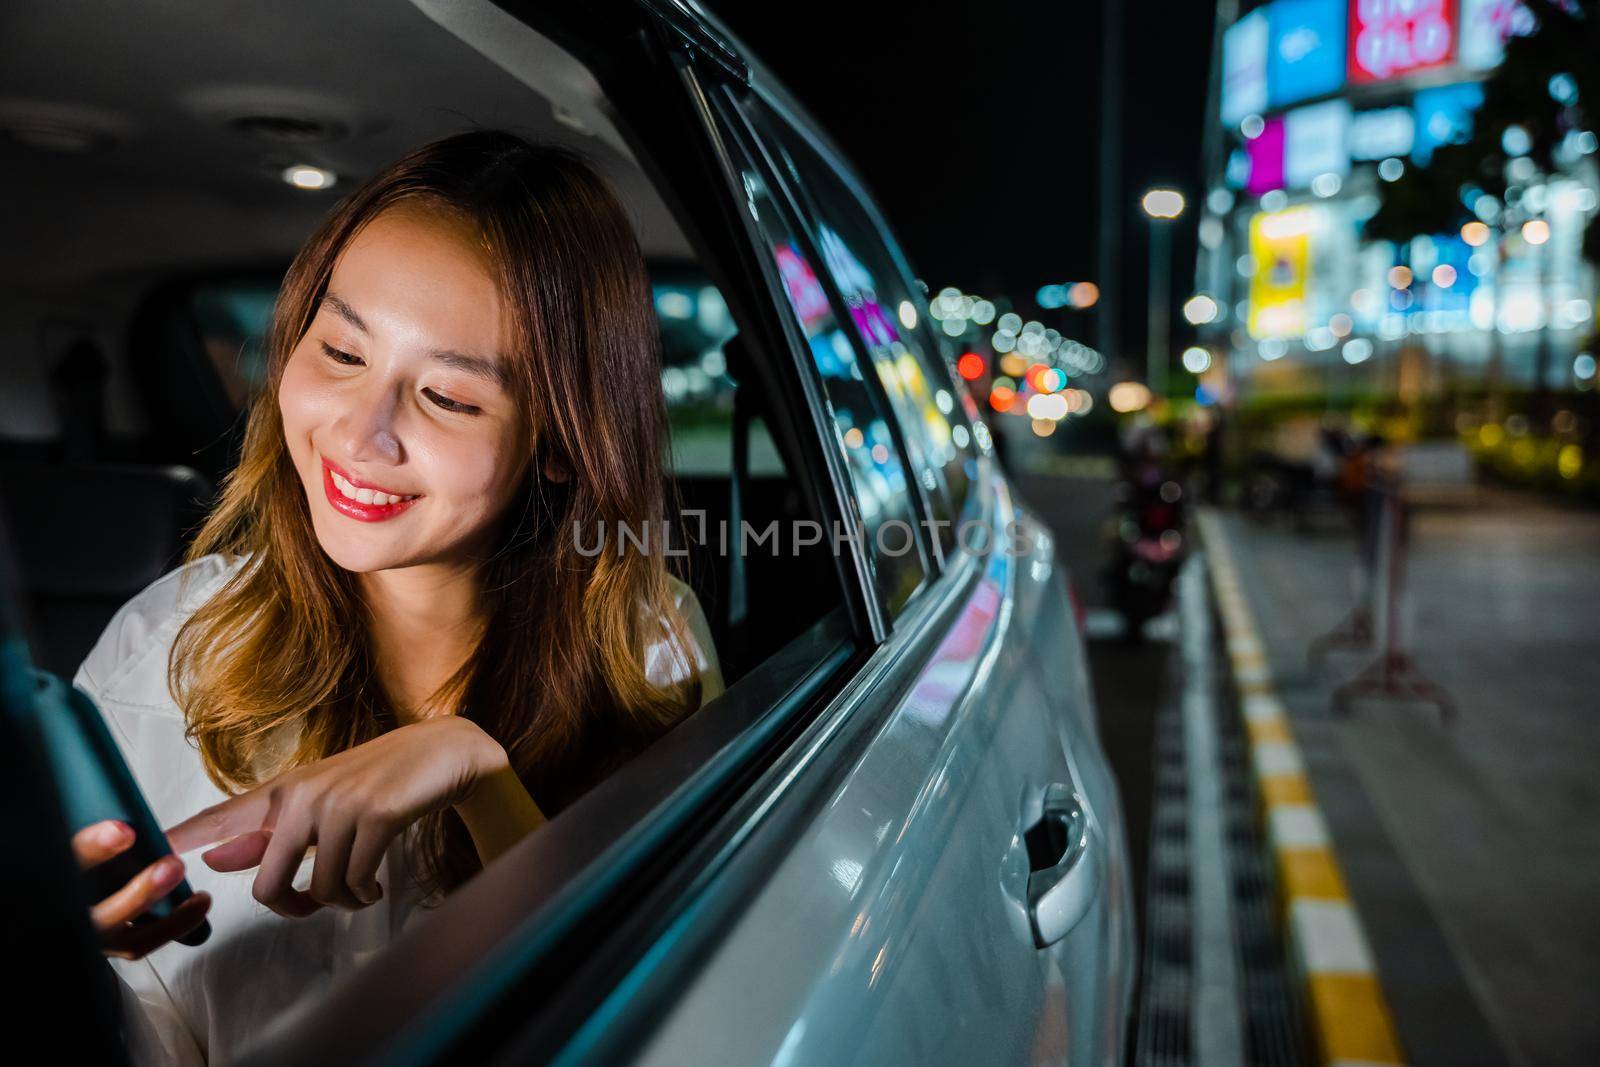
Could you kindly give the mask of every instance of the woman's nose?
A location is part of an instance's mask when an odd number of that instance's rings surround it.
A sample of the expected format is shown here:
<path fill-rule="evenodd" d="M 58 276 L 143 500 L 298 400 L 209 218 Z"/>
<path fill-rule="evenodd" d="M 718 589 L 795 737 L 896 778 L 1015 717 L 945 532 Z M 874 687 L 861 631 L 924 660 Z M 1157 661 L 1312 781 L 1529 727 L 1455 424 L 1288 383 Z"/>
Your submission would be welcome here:
<path fill-rule="evenodd" d="M 351 398 L 351 405 L 341 417 L 336 427 L 336 437 L 350 461 L 400 462 L 404 452 L 395 427 L 398 404 L 397 390 L 380 386 L 362 390 Z"/>

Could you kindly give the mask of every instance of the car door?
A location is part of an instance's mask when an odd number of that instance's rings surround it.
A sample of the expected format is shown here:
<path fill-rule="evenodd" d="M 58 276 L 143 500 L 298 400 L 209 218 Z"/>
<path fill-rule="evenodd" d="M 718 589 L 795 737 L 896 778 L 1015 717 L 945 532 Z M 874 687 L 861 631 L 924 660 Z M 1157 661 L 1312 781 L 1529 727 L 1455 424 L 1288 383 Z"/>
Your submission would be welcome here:
<path fill-rule="evenodd" d="M 888 633 L 862 673 L 825 715 L 834 728 L 820 743 L 811 778 L 779 797 L 726 872 L 748 895 L 745 904 L 639 1051 L 641 1062 L 821 1063 L 1032 1062 L 1114 1063 L 1120 1059 L 1132 957 L 1129 886 L 1116 793 L 1094 734 L 1082 652 L 1049 534 L 1015 500 L 988 449 L 977 455 L 966 534 L 925 589 L 901 605 L 885 604 Z M 783 105 L 757 81 L 753 91 L 712 90 L 716 125 L 751 222 L 752 238 L 790 277 L 815 278 L 836 319 L 861 323 L 868 290 L 835 272 L 843 260 L 820 244 L 822 194 L 808 190 L 819 174 L 795 165 L 790 149 L 805 136 L 783 116 Z M 894 438 L 925 463 L 932 453 L 922 428 L 896 415 L 875 374 L 867 376 L 896 427 Z M 848 336 L 858 366 L 875 366 L 871 343 L 855 329 Z M 790 287 L 791 312 L 799 319 L 819 313 Z M 854 259 L 886 260 L 857 235 Z M 850 486 L 865 512 L 870 485 Z M 816 368 L 828 393 L 829 369 L 819 357 Z M 923 512 L 931 493 L 908 492 Z M 912 470 L 911 485 L 922 485 L 926 466 Z"/>

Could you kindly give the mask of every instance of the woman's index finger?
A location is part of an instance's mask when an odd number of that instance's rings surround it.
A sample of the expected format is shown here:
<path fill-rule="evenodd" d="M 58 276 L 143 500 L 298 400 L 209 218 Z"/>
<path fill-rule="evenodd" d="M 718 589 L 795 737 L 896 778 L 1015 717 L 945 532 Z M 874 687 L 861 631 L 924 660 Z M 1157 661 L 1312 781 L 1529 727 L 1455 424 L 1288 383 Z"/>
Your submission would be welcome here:
<path fill-rule="evenodd" d="M 201 846 L 221 842 L 245 833 L 270 827 L 272 804 L 270 790 L 259 788 L 230 798 L 203 810 L 168 829 L 166 835 L 174 852 L 180 854 Z"/>

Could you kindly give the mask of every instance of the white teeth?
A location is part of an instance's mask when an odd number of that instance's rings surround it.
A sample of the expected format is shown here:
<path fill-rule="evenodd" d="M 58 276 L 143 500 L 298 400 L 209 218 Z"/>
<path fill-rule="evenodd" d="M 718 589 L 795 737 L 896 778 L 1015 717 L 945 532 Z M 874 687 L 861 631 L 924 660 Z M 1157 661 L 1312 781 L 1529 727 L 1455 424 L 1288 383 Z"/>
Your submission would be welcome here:
<path fill-rule="evenodd" d="M 402 496 L 365 488 L 359 489 L 340 474 L 329 471 L 335 486 L 344 497 L 363 504 L 390 505 L 414 498 L 412 496 Z"/>

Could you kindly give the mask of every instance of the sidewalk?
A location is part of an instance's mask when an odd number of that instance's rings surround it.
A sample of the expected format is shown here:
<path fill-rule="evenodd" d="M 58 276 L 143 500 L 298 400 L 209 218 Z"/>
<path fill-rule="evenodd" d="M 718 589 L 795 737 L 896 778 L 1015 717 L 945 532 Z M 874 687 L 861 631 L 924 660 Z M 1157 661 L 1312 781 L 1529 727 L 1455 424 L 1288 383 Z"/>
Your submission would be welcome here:
<path fill-rule="evenodd" d="M 1307 667 L 1305 652 L 1312 638 L 1338 624 L 1352 603 L 1354 541 L 1341 535 L 1297 535 L 1224 514 L 1223 526 L 1270 661 L 1370 939 L 1406 1050 L 1414 1063 L 1586 1065 L 1600 1059 L 1600 853 L 1600 514 L 1519 505 L 1421 514 L 1414 519 L 1411 566 L 1412 648 L 1419 667 L 1454 695 L 1460 717 L 1446 729 L 1431 708 L 1364 704 L 1338 720 L 1328 713 L 1330 690 L 1365 665 L 1367 654 L 1334 655 L 1318 672 Z"/>

